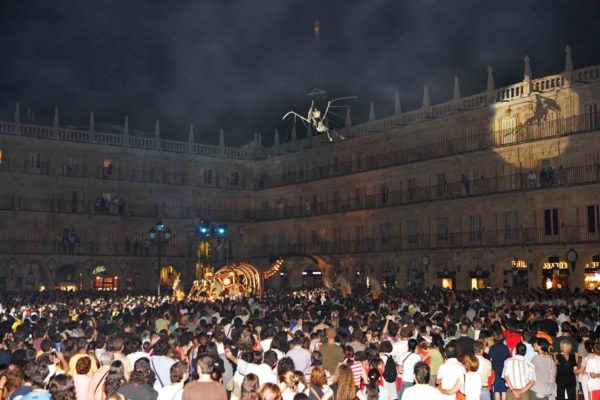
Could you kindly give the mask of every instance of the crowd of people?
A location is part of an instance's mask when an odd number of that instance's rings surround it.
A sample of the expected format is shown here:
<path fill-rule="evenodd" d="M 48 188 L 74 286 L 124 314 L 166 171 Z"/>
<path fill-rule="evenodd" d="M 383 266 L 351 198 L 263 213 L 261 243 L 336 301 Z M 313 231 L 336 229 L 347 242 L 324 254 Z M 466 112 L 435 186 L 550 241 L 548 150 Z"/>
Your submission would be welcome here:
<path fill-rule="evenodd" d="M 205 302 L 181 302 L 142 294 L 41 292 L 37 293 L 0 294 L 0 399 L 21 400 L 67 399 L 86 400 L 144 399 L 263 400 L 330 400 L 543 399 L 600 400 L 600 296 L 593 292 L 568 292 L 530 291 L 519 296 L 492 289 L 458 293 L 435 288 L 428 290 L 393 290 L 374 298 L 360 291 L 345 296 L 324 289 L 266 293 L 262 298 L 252 297 Z"/>

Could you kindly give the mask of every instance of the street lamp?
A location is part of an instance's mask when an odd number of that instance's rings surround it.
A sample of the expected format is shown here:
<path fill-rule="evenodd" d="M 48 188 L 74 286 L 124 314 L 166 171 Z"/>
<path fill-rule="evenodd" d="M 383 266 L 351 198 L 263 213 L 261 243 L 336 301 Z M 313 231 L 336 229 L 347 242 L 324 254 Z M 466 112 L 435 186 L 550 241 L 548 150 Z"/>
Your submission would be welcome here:
<path fill-rule="evenodd" d="M 172 238 L 172 234 L 170 229 L 166 227 L 165 223 L 160 219 L 149 231 L 149 237 L 151 242 L 157 245 L 158 254 L 157 259 L 158 259 L 157 274 L 157 294 L 160 298 L 160 272 L 162 260 L 161 261 L 162 251 L 162 245 L 168 243 Z"/>

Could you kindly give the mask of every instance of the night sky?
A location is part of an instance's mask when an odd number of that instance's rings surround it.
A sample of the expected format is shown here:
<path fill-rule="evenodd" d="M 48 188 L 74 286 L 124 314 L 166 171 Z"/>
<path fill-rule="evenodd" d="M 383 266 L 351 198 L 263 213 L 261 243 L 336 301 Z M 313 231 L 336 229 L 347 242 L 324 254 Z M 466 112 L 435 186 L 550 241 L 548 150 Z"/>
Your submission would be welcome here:
<path fill-rule="evenodd" d="M 492 64 L 497 88 L 522 79 L 524 54 L 529 54 L 534 77 L 559 72 L 564 68 L 564 46 L 571 44 L 575 68 L 600 63 L 600 0 L 231 0 L 151 1 L 147 0 L 45 1 L 2 0 L 0 6 L 0 118 L 12 119 L 15 101 L 20 101 L 23 117 L 28 109 L 34 110 L 38 122 L 51 123 L 55 106 L 60 108 L 62 125 L 86 125 L 91 110 L 95 111 L 96 121 L 120 124 L 128 113 L 131 128 L 153 131 L 154 121 L 160 118 L 162 136 L 186 141 L 189 123 L 194 123 L 197 142 L 217 143 L 219 128 L 223 127 L 228 145 L 239 145 L 252 139 L 253 132 L 262 132 L 265 145 L 271 142 L 274 128 L 278 128 L 284 141 L 291 124 L 280 121 L 283 114 L 290 110 L 306 113 L 308 92 L 316 86 L 327 91 L 329 97 L 357 95 L 352 110 L 354 124 L 367 117 L 369 100 L 374 100 L 378 117 L 392 113 L 394 92 L 400 93 L 404 110 L 420 105 L 423 84 L 428 82 L 433 104 L 451 98 L 454 74 L 459 76 L 463 96 L 484 90 L 487 64 Z M 313 27 L 316 19 L 320 24 L 320 39 L 316 42 Z"/>

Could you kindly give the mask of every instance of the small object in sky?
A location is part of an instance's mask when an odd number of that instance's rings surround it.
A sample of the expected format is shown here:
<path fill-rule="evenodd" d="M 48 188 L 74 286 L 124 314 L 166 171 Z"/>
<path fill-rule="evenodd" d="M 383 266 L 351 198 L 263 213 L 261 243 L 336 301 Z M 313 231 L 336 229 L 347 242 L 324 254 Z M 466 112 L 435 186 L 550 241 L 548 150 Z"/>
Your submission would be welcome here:
<path fill-rule="evenodd" d="M 332 116 L 342 117 L 331 109 L 338 108 L 346 108 L 350 106 L 336 105 L 335 103 L 344 100 L 355 99 L 358 97 L 352 96 L 350 97 L 344 97 L 331 100 L 327 102 L 327 104 L 324 114 L 315 106 L 315 101 L 311 100 L 311 104 L 306 117 L 303 116 L 293 111 L 286 113 L 283 117 L 284 121 L 289 116 L 300 119 L 314 128 L 318 134 L 325 133 L 331 143 L 333 140 L 332 134 L 343 140 L 344 136 L 329 127 L 329 118 Z M 310 95 L 314 96 L 318 93 L 319 95 L 324 92 L 314 88 Z"/>
<path fill-rule="evenodd" d="M 314 24 L 314 28 L 315 40 L 317 40 L 319 39 L 320 29 L 320 24 L 318 20 L 315 20 Z"/>
<path fill-rule="evenodd" d="M 326 92 L 323 90 L 315 87 L 306 95 L 309 97 L 316 97 L 318 96 L 324 98 L 326 97 Z"/>

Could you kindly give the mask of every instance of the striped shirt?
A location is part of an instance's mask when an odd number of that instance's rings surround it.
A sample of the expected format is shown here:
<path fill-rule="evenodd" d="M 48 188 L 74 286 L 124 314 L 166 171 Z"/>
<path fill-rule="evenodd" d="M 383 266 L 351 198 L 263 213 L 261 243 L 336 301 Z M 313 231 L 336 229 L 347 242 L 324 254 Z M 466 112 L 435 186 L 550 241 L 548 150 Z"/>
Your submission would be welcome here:
<path fill-rule="evenodd" d="M 512 387 L 516 389 L 523 389 L 531 381 L 535 381 L 535 368 L 533 364 L 525 360 L 523 356 L 517 355 L 506 360 L 504 364 L 502 375 L 502 378 L 510 380 Z"/>

